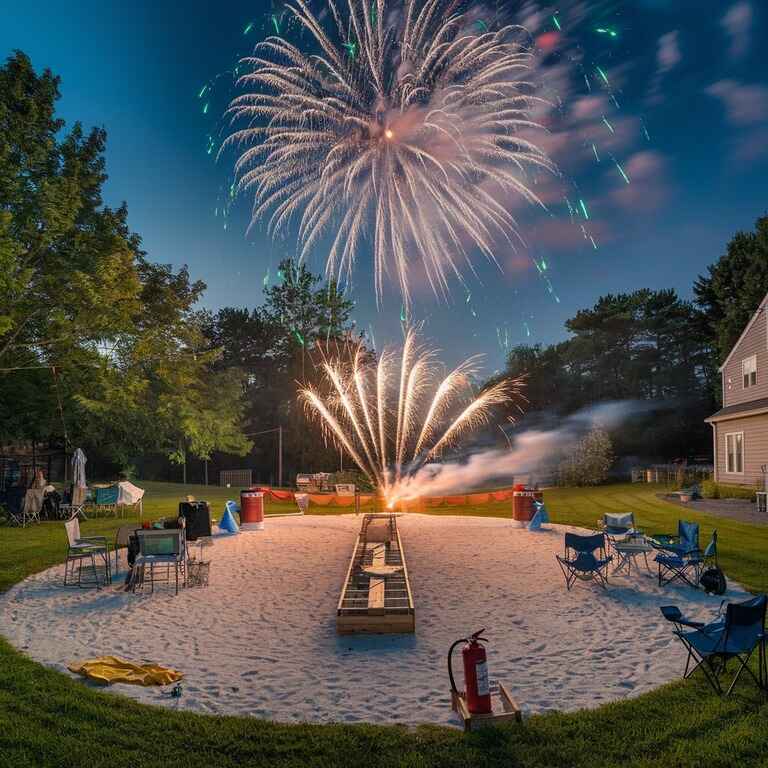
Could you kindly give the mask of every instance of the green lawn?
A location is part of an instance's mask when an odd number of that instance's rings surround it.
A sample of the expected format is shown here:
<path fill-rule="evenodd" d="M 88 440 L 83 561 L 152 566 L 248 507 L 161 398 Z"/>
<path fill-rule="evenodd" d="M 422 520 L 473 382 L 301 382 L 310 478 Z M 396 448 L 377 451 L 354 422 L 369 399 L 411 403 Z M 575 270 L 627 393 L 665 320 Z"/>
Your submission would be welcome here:
<path fill-rule="evenodd" d="M 34 663 L 0 640 L 0 766 L 106 766 L 110 768 L 152 766 L 384 766 L 422 767 L 527 766 L 543 768 L 558 766 L 593 768 L 600 766 L 695 766 L 699 767 L 768 765 L 768 705 L 753 687 L 744 683 L 730 700 L 722 700 L 710 693 L 701 680 L 671 684 L 638 698 L 589 711 L 531 717 L 522 727 L 513 725 L 469 736 L 452 729 L 432 727 L 409 728 L 368 726 L 286 726 L 245 718 L 203 716 L 138 705 L 124 698 L 101 693 Z M 659 500 L 654 486 L 617 485 L 594 489 L 554 489 L 544 495 L 553 522 L 592 526 L 604 511 L 634 511 L 639 524 L 649 531 L 674 530 L 682 509 Z M 703 537 L 716 525 L 720 533 L 721 560 L 728 575 L 755 590 L 768 588 L 768 528 L 692 514 L 684 515 L 701 523 Z M 0 528 L 0 590 L 64 557 L 62 524 L 51 523 L 24 530 Z M 209 500 L 218 511 L 233 490 L 142 482 L 147 491 L 145 514 L 150 517 L 174 514 L 179 498 L 188 493 Z M 429 510 L 439 514 L 463 513 L 509 516 L 506 504 L 483 507 Z M 123 521 L 99 519 L 83 523 L 84 534 L 108 533 Z"/>

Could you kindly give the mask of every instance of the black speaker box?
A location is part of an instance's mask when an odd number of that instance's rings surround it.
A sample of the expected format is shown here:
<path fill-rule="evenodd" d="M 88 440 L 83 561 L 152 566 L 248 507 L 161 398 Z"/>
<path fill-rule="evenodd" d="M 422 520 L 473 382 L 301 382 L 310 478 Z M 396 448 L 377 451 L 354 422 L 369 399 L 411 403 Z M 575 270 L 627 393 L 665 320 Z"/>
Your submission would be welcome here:
<path fill-rule="evenodd" d="M 185 501 L 179 503 L 179 516 L 185 518 L 186 524 L 186 539 L 189 541 L 194 541 L 202 537 L 211 536 L 211 517 L 209 504 L 205 501 L 199 501 L 189 502 Z"/>

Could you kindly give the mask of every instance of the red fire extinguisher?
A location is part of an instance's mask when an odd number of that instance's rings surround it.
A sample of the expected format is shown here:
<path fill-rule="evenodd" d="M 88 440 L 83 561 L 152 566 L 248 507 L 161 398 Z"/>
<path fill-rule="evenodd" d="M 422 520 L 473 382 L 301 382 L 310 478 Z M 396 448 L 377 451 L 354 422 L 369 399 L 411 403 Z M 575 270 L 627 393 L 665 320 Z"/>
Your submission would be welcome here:
<path fill-rule="evenodd" d="M 473 714 L 487 714 L 492 712 L 491 700 L 486 651 L 481 642 L 488 642 L 481 636 L 485 629 L 481 629 L 473 634 L 468 638 L 460 638 L 452 644 L 448 653 L 448 671 L 452 690 L 456 695 L 460 695 L 455 684 L 452 667 L 452 653 L 459 644 L 466 643 L 462 649 L 462 657 L 464 672 L 466 701 L 469 712 Z"/>

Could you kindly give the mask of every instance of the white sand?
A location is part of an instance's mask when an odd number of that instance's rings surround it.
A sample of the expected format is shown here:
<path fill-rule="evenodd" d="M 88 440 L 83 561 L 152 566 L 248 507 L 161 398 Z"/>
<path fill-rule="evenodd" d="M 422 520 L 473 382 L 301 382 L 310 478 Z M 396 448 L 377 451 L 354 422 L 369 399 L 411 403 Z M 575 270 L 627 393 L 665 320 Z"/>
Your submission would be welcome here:
<path fill-rule="evenodd" d="M 117 684 L 111 689 L 141 701 L 211 713 L 249 714 L 284 721 L 344 721 L 457 723 L 450 712 L 445 653 L 455 638 L 486 626 L 491 679 L 502 679 L 526 711 L 572 710 L 640 694 L 680 676 L 686 656 L 657 607 L 676 603 L 692 615 L 707 617 L 721 601 L 685 587 L 658 588 L 656 580 L 644 573 L 612 578 L 609 591 L 579 583 L 568 593 L 553 553 L 561 551 L 564 528 L 554 526 L 537 534 L 513 528 L 508 521 L 493 518 L 410 515 L 399 520 L 416 606 L 416 636 L 336 636 L 335 608 L 361 518 L 347 516 L 268 518 L 266 531 L 219 538 L 207 553 L 213 561 L 209 588 L 184 590 L 176 598 L 166 585 L 152 595 L 63 588 L 61 566 L 29 578 L 0 597 L 0 633 L 36 660 L 63 671 L 69 661 L 107 654 L 160 663 L 185 672 L 182 699 L 171 699 L 167 690 Z M 742 598 L 744 591 L 732 586 L 728 597 Z M 455 657 L 461 679 L 460 654 Z"/>

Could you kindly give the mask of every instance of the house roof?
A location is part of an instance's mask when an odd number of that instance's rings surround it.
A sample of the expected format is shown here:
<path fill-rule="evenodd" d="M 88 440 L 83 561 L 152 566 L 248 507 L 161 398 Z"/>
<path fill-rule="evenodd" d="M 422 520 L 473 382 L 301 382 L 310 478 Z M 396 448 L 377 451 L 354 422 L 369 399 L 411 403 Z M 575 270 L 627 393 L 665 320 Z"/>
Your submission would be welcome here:
<path fill-rule="evenodd" d="M 736 343 L 732 348 L 729 354 L 719 369 L 720 373 L 724 370 L 736 350 L 763 311 L 765 311 L 768 307 L 768 293 L 763 299 L 741 335 Z"/>
<path fill-rule="evenodd" d="M 759 415 L 764 413 L 768 413 L 768 398 L 760 399 L 726 407 L 704 420 L 710 423 L 729 420 L 735 418 L 754 415 Z"/>

